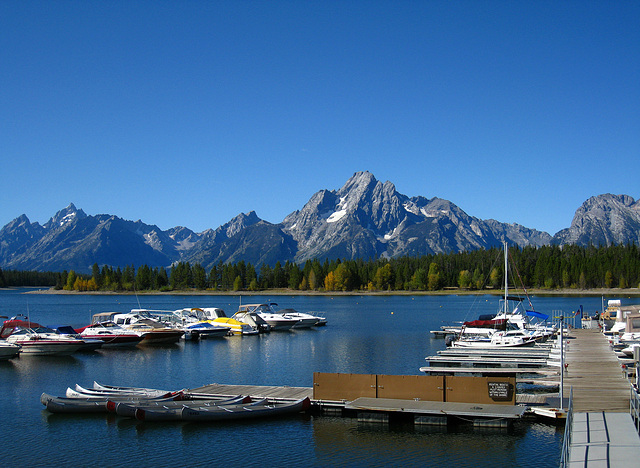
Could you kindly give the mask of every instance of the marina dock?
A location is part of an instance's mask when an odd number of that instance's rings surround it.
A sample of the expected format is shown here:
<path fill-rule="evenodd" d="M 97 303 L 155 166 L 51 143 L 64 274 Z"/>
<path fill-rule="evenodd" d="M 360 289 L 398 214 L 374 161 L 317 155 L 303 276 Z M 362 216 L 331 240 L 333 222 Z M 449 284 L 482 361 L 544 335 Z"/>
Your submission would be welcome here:
<path fill-rule="evenodd" d="M 211 384 L 191 390 L 200 393 L 208 393 L 217 397 L 230 397 L 240 395 L 284 401 L 291 401 L 309 397 L 314 410 L 326 414 L 357 417 L 358 421 L 385 423 L 395 421 L 412 422 L 417 425 L 445 426 L 457 420 L 471 421 L 475 426 L 490 427 L 506 427 L 513 421 L 522 417 L 526 410 L 525 406 L 515 404 L 515 379 L 501 378 L 485 379 L 451 378 L 449 383 L 445 385 L 444 377 L 412 376 L 398 376 L 367 374 L 344 374 L 314 373 L 314 387 L 260 386 Z M 454 401 L 444 401 L 446 390 L 454 392 L 448 397 Z M 481 393 L 487 393 L 482 402 L 478 399 Z"/>
<path fill-rule="evenodd" d="M 519 395 L 511 405 L 449 401 L 447 391 L 444 400 L 437 401 L 437 397 L 403 395 L 389 398 L 383 393 L 389 391 L 392 377 L 398 389 L 412 387 L 425 389 L 420 376 L 397 376 L 337 374 L 314 375 L 314 387 L 260 386 L 211 384 L 193 390 L 220 396 L 246 395 L 284 400 L 293 400 L 309 397 L 317 409 L 335 414 L 356 415 L 361 421 L 387 423 L 400 417 L 413 419 L 414 424 L 444 425 L 453 418 L 472 418 L 478 426 L 500 419 L 510 421 L 523 417 L 527 408 L 554 406 L 565 411 L 560 418 L 567 414 L 570 396 L 572 407 L 567 419 L 566 452 L 563 466 L 598 467 L 629 466 L 629 461 L 640 459 L 640 438 L 630 412 L 631 387 L 625 370 L 611 348 L 608 338 L 597 329 L 572 329 L 565 339 L 563 388 L 564 392 L 562 405 L 558 397 L 542 405 L 538 395 Z M 511 375 L 515 382 L 527 382 L 531 379 L 546 379 L 550 383 L 559 383 L 560 364 L 558 352 L 549 346 L 498 352 L 493 350 L 443 350 L 428 359 L 430 365 L 420 370 L 431 375 L 422 377 L 443 378 L 444 388 L 461 385 L 453 379 L 475 378 L 488 380 L 505 379 L 504 375 Z M 324 387 L 330 397 L 314 398 L 314 390 Z M 328 388 L 323 379 L 336 377 L 337 383 Z M 333 391 L 346 392 L 343 397 L 330 395 Z M 538 377 L 525 377 L 527 372 L 536 373 Z M 478 395 L 476 390 L 468 394 Z"/>
<path fill-rule="evenodd" d="M 491 349 L 471 348 L 449 348 L 437 352 L 437 355 L 425 357 L 427 365 L 420 368 L 420 371 L 428 375 L 493 376 L 498 375 L 515 375 L 519 383 L 526 379 L 554 378 L 558 382 L 560 372 L 559 355 L 550 343 L 538 345 L 534 347 L 520 347 Z"/>
<path fill-rule="evenodd" d="M 566 352 L 567 369 L 564 379 L 564 399 L 568 400 L 569 394 L 572 390 L 572 418 L 567 421 L 569 434 L 568 449 L 568 467 L 632 466 L 640 457 L 640 438 L 630 414 L 630 384 L 609 344 L 608 339 L 597 329 L 577 329 L 571 331 Z"/>

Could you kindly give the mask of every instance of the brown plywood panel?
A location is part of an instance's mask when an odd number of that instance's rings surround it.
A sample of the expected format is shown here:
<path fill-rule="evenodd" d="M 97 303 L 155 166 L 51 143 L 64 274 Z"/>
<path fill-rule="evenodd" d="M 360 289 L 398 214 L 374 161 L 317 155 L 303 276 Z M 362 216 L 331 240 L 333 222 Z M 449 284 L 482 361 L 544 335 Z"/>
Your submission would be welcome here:
<path fill-rule="evenodd" d="M 314 372 L 313 398 L 317 400 L 350 401 L 360 397 L 376 398 L 376 374 L 370 374 L 323 373 Z"/>
<path fill-rule="evenodd" d="M 496 404 L 515 405 L 516 398 L 515 385 L 516 380 L 515 377 L 480 377 L 446 376 L 446 401 L 451 402 L 489 404 Z"/>
<path fill-rule="evenodd" d="M 378 388 L 377 397 L 382 398 L 403 399 L 412 400 L 417 399 L 423 401 L 443 401 L 444 381 L 444 376 L 410 375 L 378 375 Z"/>

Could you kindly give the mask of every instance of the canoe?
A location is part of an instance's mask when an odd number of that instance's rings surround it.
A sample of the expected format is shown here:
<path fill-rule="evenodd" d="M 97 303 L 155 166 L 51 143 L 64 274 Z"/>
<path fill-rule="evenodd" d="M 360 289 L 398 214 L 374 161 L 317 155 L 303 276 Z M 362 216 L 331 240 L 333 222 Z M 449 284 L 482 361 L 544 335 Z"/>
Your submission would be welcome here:
<path fill-rule="evenodd" d="M 200 411 L 214 411 L 219 410 L 227 412 L 236 411 L 242 408 L 263 406 L 269 404 L 268 399 L 264 398 L 259 400 L 246 402 L 240 401 L 224 405 L 207 406 L 203 405 L 198 405 L 196 401 L 190 405 L 181 407 L 165 408 L 161 406 L 151 406 L 143 404 L 137 406 L 134 415 L 137 419 L 148 421 L 171 421 L 182 420 L 182 409 L 188 408 Z M 249 401 L 252 398 L 248 397 Z"/>
<path fill-rule="evenodd" d="M 40 400 L 49 412 L 56 413 L 98 413 L 107 412 L 106 405 L 106 401 L 104 401 L 93 399 L 86 399 L 59 397 L 54 396 L 44 393 L 41 394 Z"/>
<path fill-rule="evenodd" d="M 162 391 L 157 389 L 152 388 L 136 387 L 116 386 L 101 384 L 94 380 L 92 390 L 96 391 L 119 392 L 151 392 Z M 167 393 L 170 391 L 165 391 L 163 392 Z"/>
<path fill-rule="evenodd" d="M 179 410 L 179 417 L 176 410 L 163 410 L 137 409 L 135 415 L 138 420 L 145 421 L 166 421 L 171 420 L 194 421 L 214 421 L 225 420 L 248 419 L 279 416 L 296 413 L 307 410 L 310 406 L 310 400 L 308 397 L 294 402 L 280 403 L 244 404 L 238 405 L 206 407 L 184 407 Z"/>
<path fill-rule="evenodd" d="M 173 401 L 173 398 L 149 397 L 130 395 L 113 395 L 109 397 L 93 397 L 89 398 L 73 397 L 63 397 L 55 396 L 43 393 L 40 399 L 41 403 L 51 412 L 56 413 L 93 413 L 108 412 L 108 402 L 115 402 L 139 403 L 143 402 L 148 403 L 152 401 L 157 402 L 168 402 Z"/>
<path fill-rule="evenodd" d="M 125 394 L 136 393 L 142 393 L 155 394 L 165 392 L 166 395 L 171 395 L 171 399 L 178 401 L 199 400 L 214 400 L 219 399 L 222 397 L 217 397 L 209 393 L 192 392 L 187 389 L 176 390 L 172 391 L 166 390 L 160 390 L 152 388 L 138 387 L 114 386 L 101 384 L 95 381 L 94 382 L 92 391 L 99 391 L 103 390 L 110 393 L 121 393 Z"/>
<path fill-rule="evenodd" d="M 163 398 L 175 400 L 206 400 L 217 399 L 214 395 L 207 393 L 190 392 L 186 389 L 176 390 L 177 391 L 162 390 L 150 388 L 132 387 L 114 387 L 102 386 L 102 389 L 88 389 L 76 384 L 75 389 L 67 388 L 65 396 L 69 398 L 95 398 L 99 399 L 114 396 L 130 396 L 140 398 Z"/>
<path fill-rule="evenodd" d="M 135 418 L 136 409 L 164 411 L 171 413 L 170 409 L 178 412 L 184 407 L 205 407 L 229 405 L 240 404 L 247 404 L 251 402 L 251 397 L 236 396 L 232 398 L 204 400 L 186 400 L 156 401 L 152 400 L 142 401 L 111 401 L 107 403 L 107 410 L 120 416 Z"/>
<path fill-rule="evenodd" d="M 110 396 L 116 396 L 120 395 L 123 396 L 154 397 L 161 397 L 168 398 L 173 396 L 177 393 L 169 391 L 153 389 L 137 390 L 103 390 L 87 389 L 76 384 L 75 389 L 67 388 L 66 395 L 69 398 L 106 398 Z"/>

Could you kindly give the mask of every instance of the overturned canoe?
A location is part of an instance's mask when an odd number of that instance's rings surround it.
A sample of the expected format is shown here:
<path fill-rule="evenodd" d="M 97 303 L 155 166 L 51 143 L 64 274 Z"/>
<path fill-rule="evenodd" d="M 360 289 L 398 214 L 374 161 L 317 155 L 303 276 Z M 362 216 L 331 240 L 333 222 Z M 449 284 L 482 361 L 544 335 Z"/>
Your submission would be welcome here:
<path fill-rule="evenodd" d="M 53 413 L 91 413 L 108 412 L 108 402 L 125 402 L 133 404 L 137 404 L 143 402 L 147 403 L 152 401 L 159 402 L 169 402 L 174 401 L 173 398 L 147 397 L 136 395 L 112 395 L 108 397 L 100 397 L 94 396 L 89 398 L 73 397 L 62 397 L 50 395 L 46 393 L 42 393 L 40 400 L 47 410 Z"/>
<path fill-rule="evenodd" d="M 237 396 L 232 398 L 203 400 L 183 400 L 161 401 L 111 401 L 107 403 L 107 410 L 120 416 L 135 418 L 136 409 L 150 410 L 168 413 L 167 420 L 171 419 L 170 416 L 173 412 L 179 413 L 182 408 L 187 407 L 205 407 L 229 405 L 246 404 L 252 402 L 250 397 Z"/>
<path fill-rule="evenodd" d="M 255 402 L 251 404 L 205 407 L 184 407 L 179 410 L 174 410 L 137 409 L 135 415 L 138 420 L 145 421 L 166 421 L 171 420 L 194 421 L 212 421 L 242 419 L 248 419 L 270 417 L 296 413 L 307 410 L 310 406 L 310 400 L 308 397 L 303 399 L 292 402 L 281 403 Z"/>

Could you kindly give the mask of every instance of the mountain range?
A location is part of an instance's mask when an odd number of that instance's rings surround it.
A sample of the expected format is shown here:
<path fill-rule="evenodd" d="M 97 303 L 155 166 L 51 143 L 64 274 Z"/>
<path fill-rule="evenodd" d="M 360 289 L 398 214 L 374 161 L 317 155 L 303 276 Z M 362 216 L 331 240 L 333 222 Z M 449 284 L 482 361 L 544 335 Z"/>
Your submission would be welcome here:
<path fill-rule="evenodd" d="M 315 193 L 303 207 L 286 216 L 281 223 L 273 224 L 259 218 L 255 212 L 240 214 L 222 226 L 197 233 L 185 227 L 177 227 L 164 231 L 153 225 L 125 220 L 114 215 L 89 215 L 71 204 L 57 213 L 45 224 L 33 223 L 23 214 L 0 229 L 0 269 L 89 272 L 95 262 L 99 265 L 169 267 L 176 262 L 200 263 L 208 271 L 214 264 L 243 261 L 257 265 L 291 261 L 301 263 L 309 259 L 363 258 L 396 257 L 466 251 L 501 246 L 503 241 L 521 246 L 533 246 L 573 244 L 582 245 L 640 244 L 640 202 L 627 195 L 605 194 L 591 197 L 578 208 L 570 226 L 554 235 L 520 225 L 480 219 L 469 215 L 450 201 L 438 198 L 408 197 L 398 192 L 392 182 L 379 182 L 370 172 L 357 172 L 338 190 L 321 190 Z"/>

